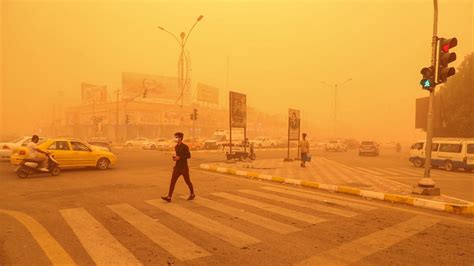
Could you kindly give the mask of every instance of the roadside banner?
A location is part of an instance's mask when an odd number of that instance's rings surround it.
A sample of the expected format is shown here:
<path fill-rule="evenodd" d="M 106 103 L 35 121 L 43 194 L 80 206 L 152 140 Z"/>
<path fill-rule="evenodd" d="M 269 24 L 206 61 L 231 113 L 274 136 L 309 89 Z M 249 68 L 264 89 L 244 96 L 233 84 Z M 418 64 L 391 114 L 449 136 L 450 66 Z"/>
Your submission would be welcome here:
<path fill-rule="evenodd" d="M 300 111 L 298 110 L 293 109 L 289 109 L 289 140 L 299 140 L 300 126 Z"/>
<path fill-rule="evenodd" d="M 230 124 L 231 128 L 246 128 L 246 96 L 247 95 L 234 92 L 230 92 L 230 106 L 229 104 L 230 110 Z"/>
<path fill-rule="evenodd" d="M 198 83 L 196 88 L 197 92 L 197 100 L 203 102 L 214 104 L 218 104 L 219 102 L 219 89 L 202 83 Z"/>
<path fill-rule="evenodd" d="M 83 104 L 105 103 L 107 102 L 107 87 L 105 86 L 96 85 L 82 82 L 81 84 L 82 96 L 82 100 Z"/>

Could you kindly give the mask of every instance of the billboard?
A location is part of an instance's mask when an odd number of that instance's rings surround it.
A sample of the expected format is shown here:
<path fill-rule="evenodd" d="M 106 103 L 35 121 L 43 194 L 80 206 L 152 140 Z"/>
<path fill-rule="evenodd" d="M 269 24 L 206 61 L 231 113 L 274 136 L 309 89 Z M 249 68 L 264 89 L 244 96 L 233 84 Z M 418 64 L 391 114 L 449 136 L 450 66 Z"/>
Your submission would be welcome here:
<path fill-rule="evenodd" d="M 124 98 L 133 98 L 141 96 L 145 94 L 147 99 L 155 100 L 165 102 L 176 103 L 180 98 L 181 93 L 178 80 L 176 77 L 169 77 L 146 74 L 132 73 L 124 72 L 122 75 L 122 90 Z M 189 103 L 190 97 L 190 92 L 189 88 L 185 88 L 184 93 L 184 101 Z"/>
<path fill-rule="evenodd" d="M 206 85 L 202 83 L 198 83 L 196 88 L 197 92 L 197 100 L 203 102 L 215 104 L 219 104 L 219 89 L 211 86 Z"/>
<path fill-rule="evenodd" d="M 179 112 L 171 111 L 167 111 L 163 112 L 163 117 L 162 122 L 163 120 L 163 125 L 171 125 L 176 126 L 180 125 L 181 116 Z"/>
<path fill-rule="evenodd" d="M 230 125 L 231 127 L 240 128 L 246 128 L 246 96 L 247 95 L 234 92 L 229 92 Z"/>
<path fill-rule="evenodd" d="M 288 122 L 289 120 L 289 140 L 299 140 L 300 128 L 300 111 L 298 110 L 293 109 L 289 109 L 289 114 L 288 112 L 289 117 Z"/>
<path fill-rule="evenodd" d="M 105 86 L 94 85 L 92 84 L 82 82 L 81 85 L 82 96 L 82 100 L 83 104 L 103 103 L 107 102 L 107 87 Z"/>

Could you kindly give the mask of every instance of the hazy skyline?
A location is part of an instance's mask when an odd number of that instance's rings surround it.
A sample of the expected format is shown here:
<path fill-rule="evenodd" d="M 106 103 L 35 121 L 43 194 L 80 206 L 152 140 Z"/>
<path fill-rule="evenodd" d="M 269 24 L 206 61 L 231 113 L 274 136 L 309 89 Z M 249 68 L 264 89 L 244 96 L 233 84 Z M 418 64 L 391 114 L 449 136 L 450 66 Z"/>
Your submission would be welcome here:
<path fill-rule="evenodd" d="M 10 134 L 25 129 L 24 125 L 51 113 L 51 95 L 64 91 L 64 104 L 78 104 L 80 100 L 80 83 L 85 82 L 107 85 L 110 93 L 121 86 L 121 72 L 136 72 L 176 77 L 179 47 L 171 37 L 156 28 L 161 25 L 176 34 L 189 29 L 199 15 L 205 16 L 191 35 L 188 45 L 192 64 L 191 78 L 194 86 L 200 81 L 221 89 L 221 103 L 227 98 L 226 83 L 227 57 L 230 62 L 229 86 L 231 90 L 247 94 L 248 104 L 264 112 L 286 114 L 288 108 L 301 109 L 303 120 L 310 121 L 315 128 L 329 135 L 332 129 L 334 91 L 320 82 L 336 83 L 352 78 L 338 93 L 338 127 L 343 137 L 398 139 L 409 137 L 406 132 L 414 132 L 415 98 L 429 95 L 419 87 L 420 69 L 431 62 L 432 0 L 394 1 L 228 1 L 185 1 L 177 3 L 168 1 L 2 1 L 1 19 L 2 39 L 2 89 L 0 95 L 3 129 Z M 448 1 L 439 0 L 439 37 L 458 37 L 456 67 L 466 55 L 474 51 L 474 3 L 468 0 Z"/>

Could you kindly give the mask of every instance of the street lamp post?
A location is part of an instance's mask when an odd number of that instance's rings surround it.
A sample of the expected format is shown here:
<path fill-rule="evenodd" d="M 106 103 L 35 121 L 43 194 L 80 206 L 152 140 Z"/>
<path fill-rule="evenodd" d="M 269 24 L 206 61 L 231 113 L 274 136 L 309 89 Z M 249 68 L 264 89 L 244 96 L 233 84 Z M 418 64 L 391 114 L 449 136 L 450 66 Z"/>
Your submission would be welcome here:
<path fill-rule="evenodd" d="M 163 27 L 159 26 L 158 25 L 158 29 L 164 31 L 173 37 L 177 42 L 180 47 L 180 57 L 178 67 L 179 78 L 180 94 L 177 101 L 181 100 L 180 106 L 181 110 L 181 126 L 184 122 L 183 112 L 184 98 L 184 91 L 188 77 L 188 71 L 185 72 L 185 47 L 188 39 L 192 31 L 199 21 L 201 21 L 203 17 L 201 14 L 196 20 L 192 27 L 190 29 L 186 35 L 183 31 L 180 34 L 180 40 L 176 35 L 172 33 L 168 30 Z M 186 66 L 187 69 L 187 63 Z"/>
<path fill-rule="evenodd" d="M 329 87 L 334 88 L 334 112 L 333 133 L 333 137 L 336 138 L 337 134 L 337 93 L 338 87 L 339 87 L 351 81 L 352 79 L 350 78 L 345 81 L 341 83 L 331 84 L 329 84 L 323 81 L 321 81 L 321 83 Z"/>

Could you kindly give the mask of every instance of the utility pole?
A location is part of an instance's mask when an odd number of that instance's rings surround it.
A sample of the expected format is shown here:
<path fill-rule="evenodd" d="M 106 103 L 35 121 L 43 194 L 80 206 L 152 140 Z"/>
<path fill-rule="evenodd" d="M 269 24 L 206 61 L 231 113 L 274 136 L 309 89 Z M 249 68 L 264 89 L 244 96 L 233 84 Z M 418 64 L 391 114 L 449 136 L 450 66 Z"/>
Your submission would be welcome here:
<path fill-rule="evenodd" d="M 337 93 L 338 87 L 343 85 L 351 81 L 352 79 L 350 78 L 345 81 L 341 83 L 337 83 L 332 85 L 327 83 L 323 81 L 321 81 L 321 83 L 329 87 L 333 87 L 334 89 L 334 109 L 333 128 L 333 138 L 336 138 L 337 136 Z"/>
<path fill-rule="evenodd" d="M 120 91 L 117 89 L 116 91 L 115 89 L 116 97 L 116 121 L 115 136 L 115 140 L 118 144 L 119 140 L 119 95 Z"/>
<path fill-rule="evenodd" d="M 181 126 L 185 125 L 184 124 L 184 114 L 183 110 L 184 102 L 184 92 L 186 84 L 188 77 L 187 62 L 186 65 L 186 78 L 185 75 L 185 47 L 188 39 L 192 31 L 196 25 L 203 17 L 201 14 L 196 20 L 192 27 L 190 29 L 186 35 L 184 31 L 180 33 L 180 41 L 177 36 L 166 29 L 158 25 L 158 29 L 166 32 L 174 38 L 177 42 L 180 47 L 180 58 L 178 66 L 180 93 L 179 97 L 182 99 L 178 98 L 178 102 L 180 99 L 181 119 Z"/>

